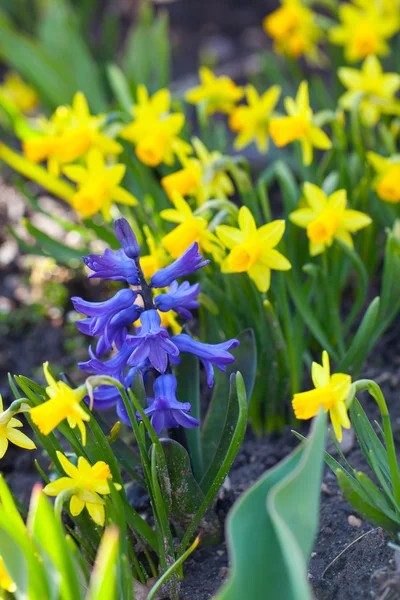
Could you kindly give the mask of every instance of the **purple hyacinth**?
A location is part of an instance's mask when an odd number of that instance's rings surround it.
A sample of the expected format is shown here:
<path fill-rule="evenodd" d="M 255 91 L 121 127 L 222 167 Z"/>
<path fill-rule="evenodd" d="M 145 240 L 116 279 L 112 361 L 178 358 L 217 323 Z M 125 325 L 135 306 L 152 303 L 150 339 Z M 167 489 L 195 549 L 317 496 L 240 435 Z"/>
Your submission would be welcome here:
<path fill-rule="evenodd" d="M 176 397 L 177 380 L 174 375 L 170 374 L 158 376 L 154 383 L 154 398 L 147 398 L 148 406 L 144 411 L 147 416 L 151 417 L 151 423 L 159 436 L 163 428 L 173 428 L 181 426 L 187 428 L 193 428 L 199 426 L 199 421 L 189 414 L 192 406 L 187 402 L 183 403 L 178 401 Z"/>
<path fill-rule="evenodd" d="M 157 311 L 153 309 L 142 312 L 140 319 L 142 325 L 135 336 L 127 336 L 126 341 L 127 345 L 131 348 L 131 354 L 127 362 L 128 366 L 136 366 L 148 359 L 152 366 L 157 370 L 163 374 L 168 367 L 168 356 L 177 356 L 180 352 L 170 338 L 167 329 L 161 326 L 161 320 Z"/>
<path fill-rule="evenodd" d="M 124 343 L 116 355 L 107 361 L 101 361 L 96 355 L 91 347 L 89 345 L 89 354 L 90 358 L 88 361 L 80 362 L 77 364 L 82 370 L 93 375 L 105 375 L 116 378 L 123 383 L 124 381 L 124 372 L 129 358 L 132 352 L 131 348 L 125 343 Z"/>
<path fill-rule="evenodd" d="M 209 259 L 204 261 L 202 256 L 198 251 L 198 243 L 194 242 L 179 258 L 169 265 L 157 271 L 153 276 L 151 280 L 151 286 L 157 288 L 161 288 L 169 286 L 172 282 L 181 277 L 187 276 L 210 263 Z"/>
<path fill-rule="evenodd" d="M 103 302 L 88 302 L 79 297 L 72 297 L 71 299 L 76 311 L 88 316 L 89 318 L 77 321 L 76 324 L 80 332 L 87 335 L 96 336 L 101 336 L 97 345 L 96 351 L 97 355 L 101 355 L 106 351 L 111 350 L 114 342 L 118 349 L 124 343 L 127 333 L 127 327 L 137 320 L 143 308 L 133 303 L 138 295 L 132 289 L 124 289 L 119 291 L 113 298 Z"/>
<path fill-rule="evenodd" d="M 140 255 L 140 248 L 135 235 L 129 223 L 125 218 L 121 217 L 116 220 L 114 224 L 114 227 L 117 239 L 118 239 L 127 257 L 131 259 L 137 259 Z"/>
<path fill-rule="evenodd" d="M 171 338 L 173 342 L 180 352 L 187 353 L 191 353 L 197 356 L 203 364 L 206 372 L 208 386 L 212 387 L 214 380 L 213 365 L 222 371 L 226 371 L 226 365 L 234 362 L 234 356 L 228 351 L 240 345 L 239 340 L 233 339 L 217 344 L 208 344 L 197 341 L 193 339 L 187 334 L 179 334 Z"/>
<path fill-rule="evenodd" d="M 114 252 L 107 248 L 103 255 L 90 254 L 88 257 L 83 257 L 83 260 L 87 267 L 91 269 L 94 273 L 90 274 L 88 278 L 99 278 L 106 280 L 124 281 L 132 285 L 137 285 L 140 283 L 136 265 L 134 261 L 125 254 L 124 250 L 120 249 Z"/>
<path fill-rule="evenodd" d="M 197 309 L 200 305 L 197 300 L 200 290 L 200 285 L 198 284 L 191 285 L 185 280 L 180 286 L 175 280 L 170 286 L 167 293 L 156 296 L 154 302 L 157 309 L 163 312 L 167 312 L 170 310 L 174 310 L 179 315 L 185 319 L 191 319 L 193 316 L 190 310 Z"/>

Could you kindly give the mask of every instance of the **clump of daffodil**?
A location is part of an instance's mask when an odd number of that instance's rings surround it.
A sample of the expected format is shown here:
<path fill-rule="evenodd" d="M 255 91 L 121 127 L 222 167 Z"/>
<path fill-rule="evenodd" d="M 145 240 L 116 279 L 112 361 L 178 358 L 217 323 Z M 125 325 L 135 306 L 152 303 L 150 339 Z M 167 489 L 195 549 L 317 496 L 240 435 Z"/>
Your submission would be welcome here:
<path fill-rule="evenodd" d="M 57 496 L 64 492 L 70 493 L 70 512 L 74 517 L 79 515 L 85 507 L 96 524 L 103 527 L 105 521 L 105 516 L 104 501 L 101 496 L 110 494 L 110 481 L 112 477 L 109 466 L 103 461 L 98 461 L 92 467 L 84 457 L 79 457 L 77 466 L 71 463 L 61 452 L 57 451 L 57 457 L 67 477 L 62 477 L 50 483 L 43 489 L 44 493 L 50 496 Z M 120 484 L 113 483 L 117 490 L 121 489 Z"/>
<path fill-rule="evenodd" d="M 0 104 L 3 98 L 4 99 L 9 102 L 11 106 L 21 113 L 28 114 L 34 111 L 39 104 L 39 98 L 36 92 L 33 88 L 23 81 L 21 77 L 16 72 L 9 72 L 5 74 L 3 83 L 0 86 Z"/>
<path fill-rule="evenodd" d="M 346 61 L 357 62 L 371 55 L 383 56 L 389 53 L 388 39 L 392 37 L 399 29 L 399 15 L 398 11 L 389 10 L 381 0 L 354 0 L 353 2 L 340 4 L 338 8 L 340 24 L 332 28 L 329 35 L 331 42 L 344 47 Z"/>
<path fill-rule="evenodd" d="M 315 389 L 305 392 L 295 394 L 292 401 L 293 408 L 297 419 L 307 420 L 315 416 L 322 406 L 325 411 L 329 411 L 330 419 L 337 439 L 340 443 L 342 440 L 342 427 L 346 429 L 351 427 L 345 402 L 350 391 L 351 385 L 351 376 L 340 373 L 330 374 L 330 365 L 328 353 L 325 350 L 322 355 L 322 366 L 314 361 L 312 365 L 312 378 Z"/>
<path fill-rule="evenodd" d="M 102 130 L 106 120 L 106 115 L 91 115 L 86 98 L 81 92 L 77 92 L 74 97 L 71 106 L 59 106 L 50 118 L 40 117 L 35 122 L 35 127 L 23 141 L 23 150 L 27 159 L 34 163 L 38 163 L 47 160 L 49 172 L 58 177 L 62 166 L 74 162 L 79 158 L 84 156 L 92 148 L 96 148 L 106 156 L 119 154 L 122 150 L 122 146 L 114 140 L 106 136 Z"/>
<path fill-rule="evenodd" d="M 201 67 L 199 71 L 200 85 L 190 89 L 186 93 L 185 97 L 188 102 L 192 104 L 198 104 L 202 103 L 205 107 L 206 113 L 210 115 L 217 112 L 225 113 L 229 114 L 236 104 L 243 96 L 243 89 L 239 87 L 227 76 L 222 76 L 216 77 L 208 67 Z"/>
<path fill-rule="evenodd" d="M 280 97 L 281 88 L 275 84 L 260 96 L 254 87 L 249 84 L 245 90 L 247 105 L 242 105 L 235 108 L 231 113 L 229 123 L 232 130 L 239 133 L 234 142 L 235 149 L 240 150 L 254 141 L 258 149 L 262 154 L 268 151 L 269 126 L 269 122 L 273 111 Z"/>
<path fill-rule="evenodd" d="M 285 221 L 277 220 L 257 228 L 255 221 L 249 209 L 243 206 L 239 211 L 238 222 L 239 228 L 223 225 L 218 226 L 216 232 L 218 237 L 230 252 L 222 263 L 221 270 L 225 273 L 237 273 L 246 272 L 261 292 L 267 292 L 270 286 L 271 270 L 287 270 L 291 269 L 291 263 L 274 247 L 280 242 L 285 230 Z"/>
<path fill-rule="evenodd" d="M 125 164 L 117 164 L 107 167 L 103 154 L 98 149 L 94 148 L 88 152 L 86 159 L 86 167 L 82 165 L 69 165 L 64 167 L 63 172 L 67 177 L 78 184 L 78 189 L 72 199 L 72 207 L 85 218 L 101 212 L 105 220 L 110 220 L 112 203 L 116 202 L 131 206 L 137 205 L 137 199 L 119 185 L 124 176 L 126 169 Z"/>
<path fill-rule="evenodd" d="M 11 405 L 7 410 L 3 411 L 3 402 L 0 394 L 0 460 L 4 456 L 8 448 L 10 442 L 17 446 L 25 449 L 32 450 L 36 448 L 36 446 L 33 441 L 18 429 L 23 427 L 23 423 L 18 419 L 15 418 L 14 415 L 23 412 L 29 412 L 29 406 L 22 404 L 15 411 Z"/>
<path fill-rule="evenodd" d="M 347 110 L 351 110 L 355 103 L 359 102 L 359 109 L 362 122 L 368 126 L 375 126 L 382 114 L 396 115 L 400 115 L 400 102 L 394 97 L 400 87 L 400 75 L 396 73 L 383 73 L 381 65 L 376 56 L 369 56 L 363 63 L 361 70 L 345 67 L 338 69 L 338 77 L 348 91 L 339 98 L 339 105 Z"/>
<path fill-rule="evenodd" d="M 146 279 L 150 279 L 156 271 L 168 265 L 171 261 L 171 260 L 165 249 L 162 245 L 157 243 L 148 226 L 144 224 L 143 228 L 149 253 L 147 255 L 141 256 L 140 264 L 143 274 Z"/>
<path fill-rule="evenodd" d="M 374 184 L 374 188 L 376 191 L 379 198 L 387 202 L 395 204 L 400 202 L 400 155 L 395 155 L 389 158 L 383 157 L 373 152 L 368 152 L 367 157 L 377 174 Z"/>
<path fill-rule="evenodd" d="M 16 584 L 11 578 L 7 571 L 3 560 L 0 555 L 0 590 L 4 590 L 4 591 L 12 593 L 16 592 L 17 588 Z"/>
<path fill-rule="evenodd" d="M 78 426 L 81 436 L 83 446 L 86 442 L 86 430 L 84 422 L 89 421 L 90 417 L 81 405 L 81 403 L 87 392 L 85 384 L 73 390 L 65 383 L 61 381 L 56 381 L 49 371 L 49 365 L 47 361 L 43 365 L 44 374 L 48 385 L 46 390 L 49 400 L 31 409 L 30 414 L 32 421 L 38 428 L 42 434 L 47 435 L 53 431 L 64 419 L 67 419 L 69 426 L 73 429 Z"/>
<path fill-rule="evenodd" d="M 214 234 L 207 230 L 208 222 L 206 218 L 198 216 L 192 211 L 187 201 L 179 194 L 175 192 L 172 197 L 173 209 L 166 209 L 160 212 L 160 216 L 164 219 L 173 223 L 178 223 L 177 227 L 163 237 L 162 242 L 164 247 L 174 259 L 178 258 L 182 254 L 195 242 L 199 243 L 199 248 L 212 255 L 217 262 L 221 260 L 223 252 L 220 242 Z"/>
<path fill-rule="evenodd" d="M 276 146 L 282 147 L 296 140 L 299 140 L 302 148 L 303 163 L 307 165 L 311 164 L 313 156 L 313 147 L 324 150 L 331 148 L 331 141 L 321 128 L 314 124 L 315 118 L 309 103 L 308 83 L 304 80 L 300 85 L 295 99 L 289 97 L 285 98 L 284 103 L 288 116 L 270 120 L 269 131 L 272 138 Z"/>
<path fill-rule="evenodd" d="M 314 63 L 318 62 L 319 54 L 317 45 L 322 37 L 323 32 L 317 23 L 316 16 L 311 9 L 303 5 L 302 0 L 281 0 L 282 6 L 264 18 L 263 24 L 265 32 L 274 40 L 274 45 L 275 51 L 295 59 L 304 56 Z"/>
<path fill-rule="evenodd" d="M 176 192 L 183 196 L 188 196 L 196 198 L 197 205 L 200 206 L 205 202 L 211 198 L 220 199 L 226 199 L 234 193 L 234 186 L 231 179 L 226 171 L 226 167 L 223 163 L 223 155 L 217 151 L 209 151 L 200 139 L 196 138 L 192 138 L 192 143 L 196 156 L 194 157 L 182 157 L 182 161 L 183 169 L 162 178 L 161 182 L 170 199 Z"/>
<path fill-rule="evenodd" d="M 313 184 L 306 182 L 303 188 L 305 207 L 297 209 L 289 215 L 289 219 L 295 224 L 306 229 L 309 240 L 309 249 L 312 256 L 320 254 L 328 247 L 330 247 L 335 239 L 339 240 L 352 248 L 354 243 L 351 234 L 369 225 L 373 221 L 367 214 L 347 208 L 347 194 L 345 189 L 334 192 L 329 199 L 322 189 Z"/>
<path fill-rule="evenodd" d="M 185 119 L 183 113 L 170 113 L 171 96 L 167 89 L 160 90 L 150 97 L 145 85 L 139 85 L 137 92 L 137 103 L 132 106 L 133 121 L 120 131 L 120 136 L 134 144 L 136 154 L 140 161 L 149 166 L 155 167 L 162 163 L 169 165 L 173 163 L 176 154 L 188 154 L 191 150 L 190 146 L 180 139 L 179 135 L 184 125 Z"/>

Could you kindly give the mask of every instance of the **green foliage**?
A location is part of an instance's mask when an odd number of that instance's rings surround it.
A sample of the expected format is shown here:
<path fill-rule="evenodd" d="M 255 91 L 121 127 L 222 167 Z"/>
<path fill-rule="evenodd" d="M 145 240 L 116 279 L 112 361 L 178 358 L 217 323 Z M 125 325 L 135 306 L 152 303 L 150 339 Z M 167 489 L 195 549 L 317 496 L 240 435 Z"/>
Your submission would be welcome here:
<path fill-rule="evenodd" d="M 254 598 L 268 597 L 289 600 L 311 600 L 312 596 L 307 577 L 307 566 L 318 525 L 319 499 L 324 452 L 326 417 L 321 411 L 316 418 L 308 440 L 274 468 L 269 471 L 237 501 L 229 514 L 226 527 L 231 560 L 231 574 L 227 582 L 217 596 L 216 600 L 238 600 L 245 597 Z"/>

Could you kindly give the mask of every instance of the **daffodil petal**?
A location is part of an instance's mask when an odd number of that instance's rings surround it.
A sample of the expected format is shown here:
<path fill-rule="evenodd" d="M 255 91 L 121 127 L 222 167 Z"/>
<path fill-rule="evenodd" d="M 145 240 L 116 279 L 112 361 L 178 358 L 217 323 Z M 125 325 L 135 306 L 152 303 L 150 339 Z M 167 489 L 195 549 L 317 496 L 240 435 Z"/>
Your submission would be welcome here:
<path fill-rule="evenodd" d="M 90 515 L 95 523 L 100 526 L 103 526 L 105 521 L 105 510 L 103 505 L 101 504 L 86 502 L 86 507 Z"/>
<path fill-rule="evenodd" d="M 43 491 L 46 495 L 52 496 L 56 496 L 65 490 L 72 489 L 75 485 L 74 480 L 69 477 L 61 477 L 55 481 L 50 483 L 46 485 Z"/>
<path fill-rule="evenodd" d="M 10 442 L 22 448 L 32 450 L 36 448 L 35 443 L 27 436 L 22 432 L 16 429 L 8 427 L 6 434 Z"/>
<path fill-rule="evenodd" d="M 81 513 L 84 508 L 85 504 L 86 503 L 77 496 L 78 495 L 73 495 L 70 500 L 70 511 L 73 517 L 77 516 Z"/>

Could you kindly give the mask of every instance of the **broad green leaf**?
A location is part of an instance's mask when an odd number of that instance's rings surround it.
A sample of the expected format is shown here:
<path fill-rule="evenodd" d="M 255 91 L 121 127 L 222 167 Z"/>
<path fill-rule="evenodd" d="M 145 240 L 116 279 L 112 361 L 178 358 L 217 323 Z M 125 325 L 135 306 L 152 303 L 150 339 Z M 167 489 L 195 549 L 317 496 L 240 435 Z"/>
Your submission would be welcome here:
<path fill-rule="evenodd" d="M 307 564 L 318 524 L 320 487 L 324 454 L 326 415 L 321 412 L 315 420 L 309 439 L 275 467 L 269 471 L 237 501 L 230 513 L 227 522 L 227 537 L 231 560 L 231 574 L 229 579 L 215 600 L 241 600 L 245 598 L 272 598 L 290 600 L 311 600 L 312 595 L 307 579 Z"/>
<path fill-rule="evenodd" d="M 117 567 L 119 540 L 119 531 L 117 527 L 111 526 L 104 533 L 98 552 L 90 583 L 90 587 L 85 600 L 117 600 Z"/>

